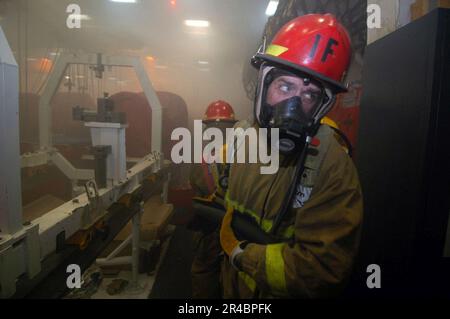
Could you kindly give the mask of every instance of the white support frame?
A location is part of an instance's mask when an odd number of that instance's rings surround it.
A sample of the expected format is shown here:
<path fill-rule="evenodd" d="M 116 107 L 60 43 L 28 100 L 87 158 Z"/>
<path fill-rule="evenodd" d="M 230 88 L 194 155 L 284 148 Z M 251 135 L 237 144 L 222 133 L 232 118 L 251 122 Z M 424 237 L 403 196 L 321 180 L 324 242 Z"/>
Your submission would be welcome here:
<path fill-rule="evenodd" d="M 22 230 L 22 207 L 20 169 L 19 128 L 19 119 L 18 115 L 19 107 L 18 101 L 19 87 L 19 69 L 2 29 L 0 28 L 0 165 L 0 238 L 2 233 L 12 233 Z"/>
<path fill-rule="evenodd" d="M 22 219 L 20 167 L 31 167 L 45 164 L 51 161 L 72 180 L 90 179 L 94 176 L 91 170 L 76 169 L 59 153 L 52 146 L 50 131 L 51 116 L 50 101 L 58 89 L 61 80 L 70 64 L 97 65 L 97 54 L 90 54 L 79 56 L 68 54 L 61 55 L 57 61 L 39 103 L 40 151 L 20 157 L 19 146 L 18 97 L 18 68 L 0 27 L 0 158 L 2 163 L 0 173 L 0 298 L 10 297 L 15 294 L 17 278 L 25 273 L 31 279 L 41 272 L 41 262 L 56 249 L 56 236 L 63 231 L 67 239 L 78 231 L 92 225 L 106 214 L 106 209 L 126 194 L 130 194 L 140 187 L 143 181 L 149 174 L 158 172 L 162 167 L 161 144 L 162 112 L 160 103 L 140 59 L 136 57 L 125 57 L 103 56 L 103 66 L 133 67 L 152 109 L 152 152 L 143 158 L 128 170 L 125 181 L 99 190 L 95 205 L 88 197 L 86 193 L 80 195 L 29 223 L 23 227 Z M 3 77 L 5 61 L 13 69 L 8 71 L 9 77 Z M 164 193 L 167 193 L 167 181 L 164 185 Z M 1 82 L 7 78 L 8 82 Z"/>
<path fill-rule="evenodd" d="M 59 56 L 55 64 L 46 86 L 40 99 L 39 108 L 40 148 L 44 150 L 52 147 L 51 132 L 50 133 L 51 113 L 50 102 L 57 91 L 69 65 L 73 64 L 82 65 L 96 66 L 97 62 L 97 54 L 76 55 L 65 53 Z M 145 69 L 140 58 L 136 57 L 114 56 L 102 55 L 102 63 L 104 66 L 121 67 L 132 67 L 135 71 L 142 88 L 152 110 L 152 151 L 156 151 L 161 152 L 162 114 L 162 109 L 159 100 Z"/>
<path fill-rule="evenodd" d="M 143 181 L 149 174 L 157 172 L 161 169 L 161 153 L 154 152 L 145 157 L 128 171 L 126 181 L 117 185 L 99 190 L 98 199 L 99 207 L 93 211 L 92 205 L 86 193 L 80 195 L 40 217 L 36 219 L 29 225 L 24 227 L 19 231 L 13 234 L 1 234 L 0 245 L 0 282 L 2 286 L 0 293 L 0 298 L 12 296 L 15 292 L 15 286 L 16 278 L 26 272 L 31 279 L 41 271 L 41 262 L 50 254 L 56 250 L 56 236 L 65 231 L 65 238 L 69 238 L 79 230 L 90 226 L 107 213 L 105 209 L 120 199 L 123 195 L 132 193 L 139 188 Z"/>
<path fill-rule="evenodd" d="M 95 66 L 97 65 L 97 54 L 76 55 L 65 53 L 60 55 L 56 62 L 39 102 L 39 133 L 40 151 L 23 155 L 21 162 L 23 167 L 30 167 L 43 165 L 51 161 L 70 179 L 74 181 L 81 180 L 87 180 L 92 178 L 93 171 L 85 170 L 79 170 L 74 168 L 57 150 L 53 148 L 53 143 L 51 137 L 51 109 L 50 104 L 51 100 L 57 91 L 69 65 L 73 64 Z M 159 100 L 140 58 L 136 57 L 110 56 L 105 54 L 102 58 L 104 66 L 119 67 L 133 67 L 152 110 L 152 130 L 151 139 L 152 151 L 161 152 L 162 122 L 162 109 Z"/>
<path fill-rule="evenodd" d="M 54 152 L 50 154 L 51 161 L 55 164 L 58 169 L 65 173 L 68 178 L 72 180 L 89 180 L 95 178 L 95 174 L 94 170 L 82 169 L 78 169 L 73 166 L 63 155 L 58 152 Z"/>
<path fill-rule="evenodd" d="M 140 212 L 135 214 L 132 219 L 132 231 L 130 235 L 112 252 L 105 258 L 100 258 L 96 259 L 96 264 L 100 266 L 130 265 L 131 265 L 132 275 L 131 281 L 129 287 L 127 288 L 135 292 L 141 292 L 143 289 L 139 286 L 138 281 L 139 267 L 140 245 L 140 236 L 141 218 L 144 212 L 144 203 L 140 203 L 141 207 Z M 131 242 L 132 246 L 132 251 L 131 256 L 126 256 L 116 257 L 119 253 L 123 251 Z"/>

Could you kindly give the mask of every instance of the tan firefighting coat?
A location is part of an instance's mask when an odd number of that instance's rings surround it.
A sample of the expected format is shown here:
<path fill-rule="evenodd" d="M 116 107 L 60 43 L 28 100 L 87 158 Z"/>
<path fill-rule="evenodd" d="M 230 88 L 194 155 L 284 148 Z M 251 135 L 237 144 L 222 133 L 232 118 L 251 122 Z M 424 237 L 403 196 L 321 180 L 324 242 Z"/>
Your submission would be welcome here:
<path fill-rule="evenodd" d="M 335 296 L 341 292 L 351 271 L 354 258 L 358 248 L 363 212 L 363 204 L 360 186 L 356 170 L 352 161 L 336 140 L 331 129 L 323 124 L 315 137 L 321 142 L 317 147 L 310 146 L 306 160 L 306 167 L 294 200 L 296 209 L 292 206 L 277 234 L 281 243 L 265 245 L 251 243 L 246 246 L 242 258 L 242 271 L 234 270 L 227 257 L 222 261 L 221 280 L 224 298 L 269 298 L 274 297 L 291 298 L 313 298 Z M 285 197 L 295 168 L 296 160 L 293 156 L 287 157 L 280 156 L 280 167 L 277 173 L 272 175 L 263 175 L 260 171 L 261 164 L 232 164 L 230 172 L 228 191 L 226 197 L 226 205 L 235 209 L 235 213 L 247 214 L 253 217 L 264 231 L 269 232 L 273 221 Z M 266 207 L 263 206 L 267 194 Z"/>

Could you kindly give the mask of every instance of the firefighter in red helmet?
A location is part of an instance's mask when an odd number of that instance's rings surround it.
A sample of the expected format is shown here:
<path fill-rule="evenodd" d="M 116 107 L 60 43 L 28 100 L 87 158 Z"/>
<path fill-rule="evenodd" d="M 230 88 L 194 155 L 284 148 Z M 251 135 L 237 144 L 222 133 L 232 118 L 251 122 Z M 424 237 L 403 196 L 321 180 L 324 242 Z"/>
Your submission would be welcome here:
<path fill-rule="evenodd" d="M 358 246 L 363 211 L 362 196 L 358 177 L 353 162 L 337 141 L 331 128 L 320 122 L 334 104 L 336 94 L 346 91 L 346 87 L 342 82 L 351 57 L 351 48 L 349 36 L 345 28 L 330 14 L 310 14 L 293 19 L 280 29 L 268 47 L 261 50 L 252 58 L 252 64 L 259 69 L 259 78 L 254 107 L 255 128 L 279 129 L 279 140 L 276 147 L 280 154 L 280 166 L 277 172 L 271 175 L 260 175 L 261 163 L 231 164 L 226 195 L 226 213 L 221 225 L 220 242 L 227 258 L 222 261 L 222 278 L 224 298 L 241 298 L 294 297 L 309 298 L 333 296 L 340 294 L 349 276 Z M 256 239 L 238 228 L 238 221 L 245 218 L 268 236 Z"/>
<path fill-rule="evenodd" d="M 205 112 L 203 121 L 205 124 L 213 122 L 222 123 L 230 123 L 234 124 L 236 122 L 235 117 L 234 111 L 231 105 L 226 102 L 222 100 L 217 100 L 219 101 L 212 102 L 207 108 L 206 112 Z"/>
<path fill-rule="evenodd" d="M 213 222 L 197 214 L 189 224 L 189 228 L 194 231 L 194 257 L 191 269 L 192 289 L 192 297 L 198 299 L 221 298 L 221 289 L 219 284 L 220 274 L 220 259 L 221 249 L 219 239 L 219 224 Z M 224 199 L 225 191 L 221 184 L 221 177 L 225 175 L 224 172 L 228 167 L 226 163 L 216 163 L 208 164 L 205 158 L 202 164 L 194 164 L 191 171 L 190 178 L 190 182 L 197 199 L 222 207 L 224 206 Z M 225 101 L 219 100 L 209 104 L 204 115 L 203 120 L 204 128 L 218 127 L 225 137 L 227 127 L 231 129 L 236 122 L 233 107 Z"/>

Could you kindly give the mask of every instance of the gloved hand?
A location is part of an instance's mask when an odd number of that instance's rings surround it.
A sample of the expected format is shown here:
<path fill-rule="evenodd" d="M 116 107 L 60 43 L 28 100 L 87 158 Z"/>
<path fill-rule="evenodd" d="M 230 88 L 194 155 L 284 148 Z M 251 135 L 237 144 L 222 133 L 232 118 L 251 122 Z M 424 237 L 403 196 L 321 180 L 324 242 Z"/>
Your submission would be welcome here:
<path fill-rule="evenodd" d="M 233 251 L 239 244 L 240 243 L 236 237 L 232 228 L 231 227 L 231 222 L 233 217 L 234 209 L 230 208 L 228 208 L 226 213 L 222 221 L 222 223 L 220 231 L 220 242 L 223 249 L 228 256 L 231 256 Z"/>

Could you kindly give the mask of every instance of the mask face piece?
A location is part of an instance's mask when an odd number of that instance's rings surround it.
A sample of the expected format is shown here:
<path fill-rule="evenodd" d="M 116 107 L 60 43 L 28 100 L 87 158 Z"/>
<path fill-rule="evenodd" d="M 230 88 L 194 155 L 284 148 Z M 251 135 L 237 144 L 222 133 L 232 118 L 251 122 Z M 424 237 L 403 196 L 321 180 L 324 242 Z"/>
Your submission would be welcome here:
<path fill-rule="evenodd" d="M 306 131 L 310 124 L 307 119 L 307 115 L 303 111 L 301 98 L 298 96 L 294 96 L 275 105 L 264 107 L 272 109 L 272 117 L 270 121 L 270 127 L 277 128 L 279 129 L 279 134 L 280 138 L 278 147 L 281 153 L 286 154 L 296 153 L 303 144 L 307 133 Z"/>
<path fill-rule="evenodd" d="M 318 126 L 321 118 L 325 115 L 331 105 L 331 100 L 326 89 L 319 83 L 311 79 L 306 75 L 293 74 L 287 71 L 270 66 L 262 65 L 260 72 L 259 84 L 255 104 L 255 117 L 261 127 L 270 128 L 279 128 L 280 138 L 278 145 L 279 151 L 284 154 L 291 154 L 300 151 L 304 145 L 307 137 L 313 134 L 315 130 Z M 267 102 L 272 100 L 272 105 Z M 274 100 L 278 102 L 273 103 Z"/>

